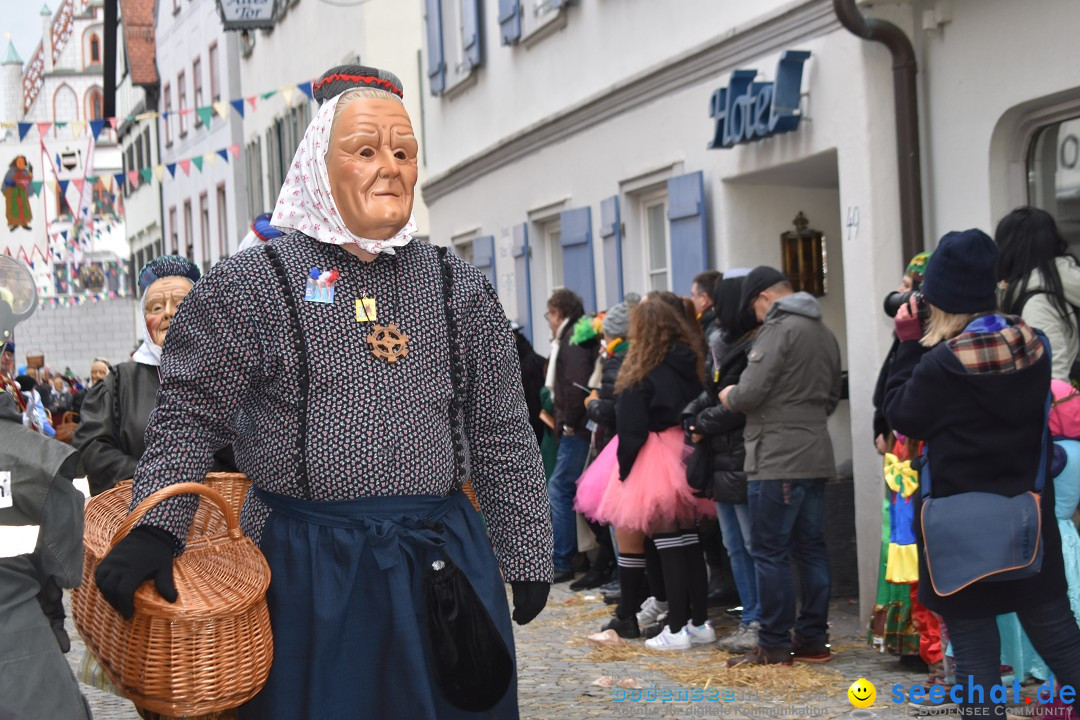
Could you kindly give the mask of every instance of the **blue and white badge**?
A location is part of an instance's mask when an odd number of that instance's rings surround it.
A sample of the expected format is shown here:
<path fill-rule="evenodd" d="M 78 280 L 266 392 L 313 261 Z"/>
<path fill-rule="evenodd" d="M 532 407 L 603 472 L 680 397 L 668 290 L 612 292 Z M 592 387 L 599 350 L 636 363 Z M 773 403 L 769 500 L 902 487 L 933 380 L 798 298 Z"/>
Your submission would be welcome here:
<path fill-rule="evenodd" d="M 318 268 L 312 268 L 307 278 L 305 292 L 305 301 L 329 304 L 334 302 L 335 284 L 339 277 L 339 271 L 335 269 L 323 271 Z"/>

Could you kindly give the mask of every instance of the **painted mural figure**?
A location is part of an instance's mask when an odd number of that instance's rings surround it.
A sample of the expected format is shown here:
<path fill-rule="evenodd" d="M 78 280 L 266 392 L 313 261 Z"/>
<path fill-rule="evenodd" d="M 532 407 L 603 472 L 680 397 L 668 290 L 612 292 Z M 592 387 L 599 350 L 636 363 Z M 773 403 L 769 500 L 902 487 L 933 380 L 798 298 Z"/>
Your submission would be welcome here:
<path fill-rule="evenodd" d="M 20 227 L 29 230 L 32 217 L 29 199 L 29 190 L 33 177 L 33 168 L 24 155 L 18 155 L 11 163 L 3 181 L 3 194 L 5 198 L 5 205 L 7 222 L 10 230 Z"/>

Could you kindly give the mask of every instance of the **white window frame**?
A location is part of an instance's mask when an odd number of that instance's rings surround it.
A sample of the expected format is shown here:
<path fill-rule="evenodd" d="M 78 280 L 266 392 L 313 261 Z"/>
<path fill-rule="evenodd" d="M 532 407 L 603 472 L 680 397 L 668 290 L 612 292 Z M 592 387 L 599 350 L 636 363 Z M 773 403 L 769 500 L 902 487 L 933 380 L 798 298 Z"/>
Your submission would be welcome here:
<path fill-rule="evenodd" d="M 528 44 L 539 40 L 565 27 L 567 18 L 565 5 L 561 7 L 553 7 L 550 0 L 520 0 L 519 8 L 521 25 L 521 31 L 520 42 Z"/>
<path fill-rule="evenodd" d="M 477 228 L 469 231 L 455 235 L 451 239 L 451 249 L 454 254 L 464 261 L 471 265 L 474 265 L 474 249 L 473 242 L 480 232 Z"/>
<path fill-rule="evenodd" d="M 545 256 L 547 283 L 549 290 L 549 295 L 557 290 L 565 287 L 565 277 L 563 263 L 563 256 L 561 240 L 561 220 L 557 218 L 542 224 L 540 227 Z"/>
<path fill-rule="evenodd" d="M 443 59 L 445 70 L 444 87 L 442 95 L 446 95 L 465 83 L 475 75 L 475 68 L 468 65 L 464 45 L 464 12 L 462 6 L 463 0 L 439 0 L 442 22 L 441 29 L 442 33 Z"/>
<path fill-rule="evenodd" d="M 670 234 L 668 219 L 669 198 L 665 189 L 644 194 L 638 199 L 639 215 L 638 252 L 643 261 L 643 281 L 642 286 L 647 292 L 653 290 L 671 290 L 671 270 L 672 266 L 671 257 Z M 654 268 L 652 264 L 652 238 L 650 234 L 649 217 L 649 211 L 660 206 L 663 217 L 662 226 L 664 235 L 665 267 L 661 269 Z M 660 272 L 664 274 L 665 280 L 662 287 L 655 287 L 652 278 Z"/>

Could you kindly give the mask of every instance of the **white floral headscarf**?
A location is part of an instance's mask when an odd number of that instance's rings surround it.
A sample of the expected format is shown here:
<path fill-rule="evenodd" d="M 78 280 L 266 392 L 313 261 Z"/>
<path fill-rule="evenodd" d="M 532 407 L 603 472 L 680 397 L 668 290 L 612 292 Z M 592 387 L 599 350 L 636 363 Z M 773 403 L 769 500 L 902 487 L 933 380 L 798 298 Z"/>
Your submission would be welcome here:
<path fill-rule="evenodd" d="M 285 230 L 295 230 L 324 243 L 339 245 L 354 244 L 372 254 L 384 253 L 395 254 L 395 248 L 408 244 L 417 228 L 413 215 L 397 234 L 386 240 L 371 240 L 354 235 L 345 225 L 331 194 L 325 160 L 335 109 L 341 94 L 323 104 L 308 127 L 297 151 L 279 196 L 271 221 L 272 226 Z"/>

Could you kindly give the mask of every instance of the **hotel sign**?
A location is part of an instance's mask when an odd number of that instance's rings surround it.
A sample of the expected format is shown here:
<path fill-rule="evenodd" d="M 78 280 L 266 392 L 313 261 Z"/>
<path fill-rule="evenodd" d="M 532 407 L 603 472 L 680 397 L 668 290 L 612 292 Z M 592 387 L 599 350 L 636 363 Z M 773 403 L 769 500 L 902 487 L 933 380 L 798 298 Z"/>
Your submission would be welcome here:
<path fill-rule="evenodd" d="M 222 23 L 225 30 L 241 30 L 265 28 L 273 28 L 277 13 L 278 0 L 217 0 L 217 4 Z"/>
<path fill-rule="evenodd" d="M 801 115 L 799 107 L 803 64 L 810 56 L 810 51 L 784 51 L 778 63 L 774 82 L 755 82 L 758 72 L 753 69 L 732 71 L 728 87 L 715 90 L 710 101 L 710 115 L 714 120 L 714 136 L 707 146 L 711 149 L 730 148 L 738 144 L 751 142 L 797 129 Z"/>

